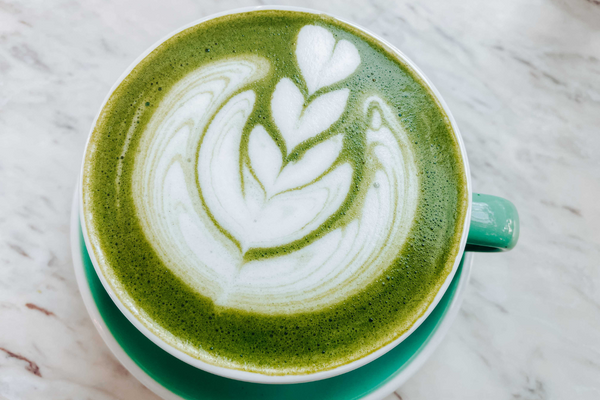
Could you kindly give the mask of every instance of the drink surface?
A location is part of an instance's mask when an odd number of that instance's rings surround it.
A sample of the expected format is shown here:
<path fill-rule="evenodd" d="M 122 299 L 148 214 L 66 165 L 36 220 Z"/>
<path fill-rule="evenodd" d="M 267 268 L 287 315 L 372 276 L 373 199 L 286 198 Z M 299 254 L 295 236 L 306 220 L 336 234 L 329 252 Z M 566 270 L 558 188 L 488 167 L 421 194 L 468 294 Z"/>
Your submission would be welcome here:
<path fill-rule="evenodd" d="M 84 218 L 93 251 L 104 275 L 119 298 L 150 331 L 191 356 L 219 366 L 272 374 L 309 373 L 334 368 L 365 356 L 402 335 L 423 314 L 450 273 L 458 252 L 467 205 L 466 178 L 458 144 L 446 115 L 417 75 L 379 42 L 351 27 L 329 17 L 289 11 L 257 11 L 217 18 L 178 33 L 149 54 L 114 91 L 98 118 L 86 154 L 83 179 Z"/>

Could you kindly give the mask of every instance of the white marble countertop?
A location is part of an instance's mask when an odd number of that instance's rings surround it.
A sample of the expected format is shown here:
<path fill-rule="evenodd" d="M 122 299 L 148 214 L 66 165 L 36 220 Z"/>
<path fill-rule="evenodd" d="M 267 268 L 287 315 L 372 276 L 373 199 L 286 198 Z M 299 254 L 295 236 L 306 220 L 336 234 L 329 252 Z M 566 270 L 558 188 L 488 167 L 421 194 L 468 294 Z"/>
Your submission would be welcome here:
<path fill-rule="evenodd" d="M 358 23 L 386 38 L 413 59 L 440 90 L 457 120 L 468 149 L 475 191 L 511 198 L 520 211 L 522 226 L 520 243 L 514 251 L 504 254 L 478 254 L 463 307 L 449 334 L 425 366 L 389 399 L 600 399 L 600 95 L 600 2 L 596 0 L 544 0 L 314 1 L 293 3 L 327 11 Z M 238 0 L 172 1 L 0 1 L 0 399 L 156 399 L 119 364 L 97 334 L 85 310 L 75 282 L 69 247 L 69 214 L 73 189 L 90 125 L 107 91 L 129 63 L 158 39 L 183 24 L 218 11 L 262 3 Z"/>

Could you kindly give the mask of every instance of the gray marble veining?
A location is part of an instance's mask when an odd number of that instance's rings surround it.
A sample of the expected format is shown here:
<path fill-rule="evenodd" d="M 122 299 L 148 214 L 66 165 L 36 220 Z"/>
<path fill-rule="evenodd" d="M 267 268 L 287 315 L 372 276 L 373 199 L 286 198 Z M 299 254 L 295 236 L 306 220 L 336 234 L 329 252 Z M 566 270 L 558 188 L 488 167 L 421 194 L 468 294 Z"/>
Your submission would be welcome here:
<path fill-rule="evenodd" d="M 329 12 L 362 25 L 393 43 L 418 64 L 443 95 L 458 122 L 468 150 L 475 191 L 508 197 L 518 206 L 523 224 L 519 246 L 508 254 L 478 254 L 462 310 L 447 337 L 425 366 L 389 399 L 600 399 L 600 161 L 600 3 L 596 0 L 511 0 L 490 3 L 472 0 L 386 1 L 310 1 L 292 3 Z M 125 68 L 151 44 L 179 26 L 215 12 L 243 6 L 260 5 L 262 1 L 96 1 L 16 2 L 0 0 L 0 399 L 150 399 L 157 398 L 127 373 L 100 339 L 86 313 L 75 283 L 69 249 L 69 222 L 70 202 L 89 127 L 106 93 Z"/>

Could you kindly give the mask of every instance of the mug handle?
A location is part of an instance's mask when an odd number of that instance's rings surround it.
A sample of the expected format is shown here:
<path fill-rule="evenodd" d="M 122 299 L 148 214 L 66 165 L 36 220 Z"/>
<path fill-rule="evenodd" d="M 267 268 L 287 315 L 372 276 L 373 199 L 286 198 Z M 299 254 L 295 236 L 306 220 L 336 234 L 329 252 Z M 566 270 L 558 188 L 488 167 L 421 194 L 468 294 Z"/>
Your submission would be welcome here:
<path fill-rule="evenodd" d="M 507 200 L 496 196 L 474 193 L 472 199 L 472 206 L 470 226 L 465 251 L 486 252 L 493 252 L 508 251 L 515 247 L 518 240 L 520 228 L 518 212 L 514 204 Z"/>

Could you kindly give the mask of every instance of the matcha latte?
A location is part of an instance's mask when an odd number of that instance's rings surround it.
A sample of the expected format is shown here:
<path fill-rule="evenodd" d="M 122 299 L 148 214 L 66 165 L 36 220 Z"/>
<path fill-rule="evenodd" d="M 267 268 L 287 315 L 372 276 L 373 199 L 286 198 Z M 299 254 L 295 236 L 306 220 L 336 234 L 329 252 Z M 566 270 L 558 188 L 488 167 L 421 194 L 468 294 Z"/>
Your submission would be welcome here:
<path fill-rule="evenodd" d="M 367 356 L 403 335 L 424 314 L 452 272 L 459 249 L 468 205 L 466 176 L 458 142 L 447 116 L 427 86 L 393 51 L 361 31 L 327 16 L 290 11 L 263 10 L 218 17 L 187 29 L 166 40 L 141 61 L 114 90 L 98 117 L 85 156 L 82 185 L 84 221 L 93 255 L 106 282 L 125 307 L 153 334 L 187 355 L 216 366 L 273 375 L 306 374 L 332 369 Z"/>

